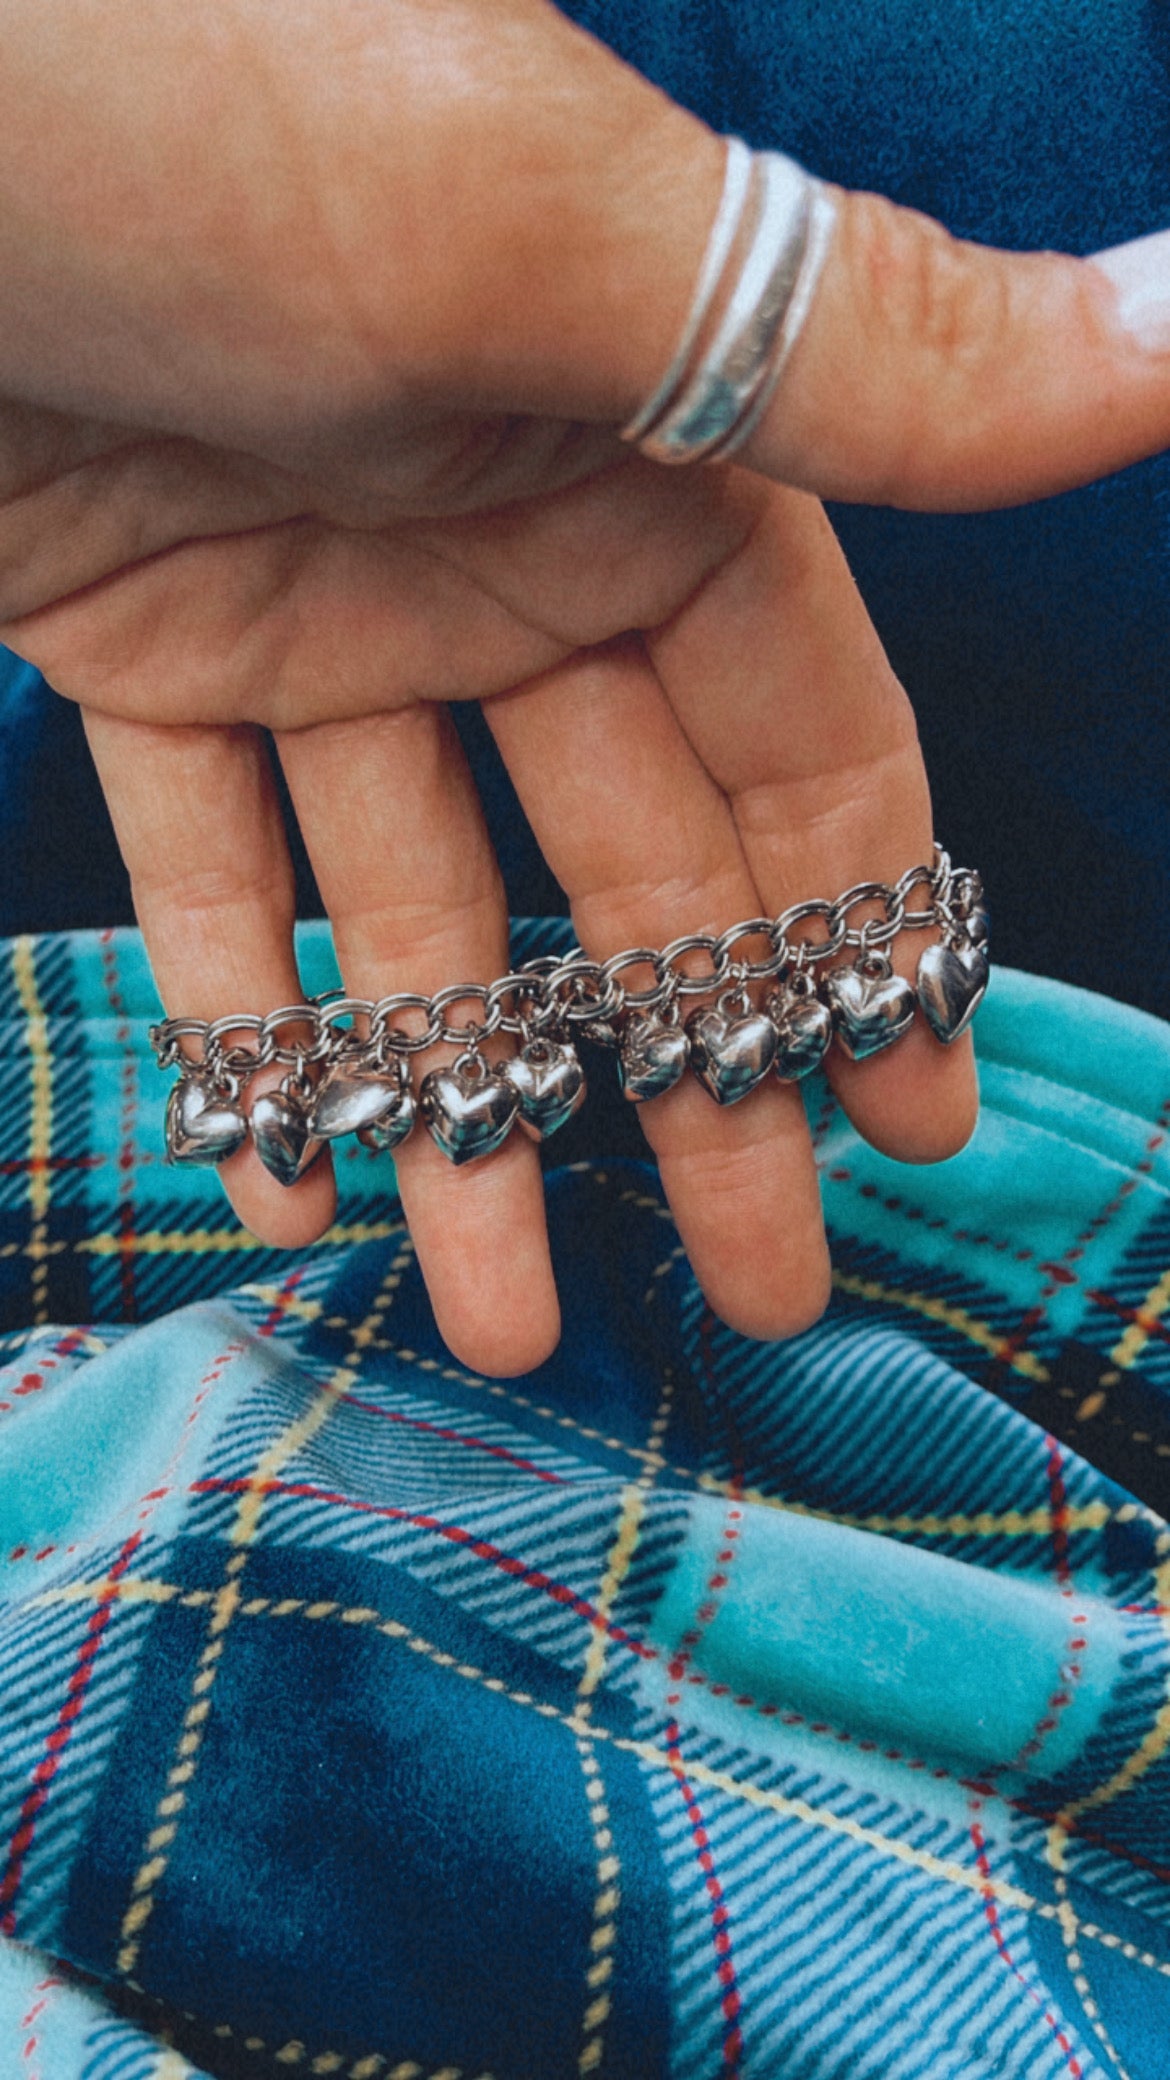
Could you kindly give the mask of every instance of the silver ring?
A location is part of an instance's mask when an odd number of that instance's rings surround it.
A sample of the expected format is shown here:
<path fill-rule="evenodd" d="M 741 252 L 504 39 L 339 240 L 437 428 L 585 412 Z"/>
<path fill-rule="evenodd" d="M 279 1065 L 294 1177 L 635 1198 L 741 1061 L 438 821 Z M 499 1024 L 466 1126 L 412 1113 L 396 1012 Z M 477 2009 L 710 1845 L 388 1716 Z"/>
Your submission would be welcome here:
<path fill-rule="evenodd" d="M 725 458 L 746 442 L 765 412 L 810 309 L 830 240 L 836 210 L 826 190 L 789 157 L 775 153 L 754 154 L 750 166 L 751 229 L 746 252 L 730 287 L 709 277 L 726 273 L 737 239 L 744 204 L 733 209 L 737 192 L 731 182 L 733 156 L 730 145 L 724 194 L 704 259 L 694 305 L 667 373 L 651 398 L 622 431 L 653 461 L 674 464 Z M 713 310 L 721 306 L 713 336 L 705 346 L 700 337 Z"/>
<path fill-rule="evenodd" d="M 751 184 L 753 165 L 752 154 L 741 138 L 732 136 L 727 139 L 724 179 L 719 206 L 710 232 L 693 301 L 672 361 L 651 396 L 622 431 L 622 438 L 634 444 L 643 441 L 672 400 L 683 378 L 737 236 Z"/>

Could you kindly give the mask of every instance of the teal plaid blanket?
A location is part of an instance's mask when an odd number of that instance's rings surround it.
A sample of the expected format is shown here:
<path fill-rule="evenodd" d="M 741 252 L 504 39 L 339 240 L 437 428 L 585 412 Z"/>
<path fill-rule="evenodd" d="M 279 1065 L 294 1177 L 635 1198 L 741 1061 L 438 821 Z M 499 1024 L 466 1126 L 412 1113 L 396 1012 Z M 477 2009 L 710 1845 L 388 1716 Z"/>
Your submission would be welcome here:
<path fill-rule="evenodd" d="M 490 1382 L 455 1365 L 437 1338 L 384 1157 L 344 1156 L 336 1227 L 297 1257 L 260 1248 L 233 1223 L 213 1178 L 160 1162 L 164 1086 L 144 1047 L 154 997 L 138 937 L 122 932 L 0 945 L 0 2080 L 306 2080 L 644 2080 L 1165 2080 L 1170 2060 L 1170 1029 L 1072 990 L 1001 971 L 978 1022 L 985 1111 L 972 1147 L 938 1170 L 906 1171 L 862 1146 L 820 1086 L 809 1097 L 834 1248 L 835 1301 L 821 1325 L 787 1345 L 750 1345 L 711 1317 L 695 1287 L 650 1167 L 595 1155 L 549 1176 L 550 1217 L 566 1316 L 562 1349 L 530 1378 Z M 300 945 L 308 989 L 332 980 L 327 937 L 311 927 Z"/>

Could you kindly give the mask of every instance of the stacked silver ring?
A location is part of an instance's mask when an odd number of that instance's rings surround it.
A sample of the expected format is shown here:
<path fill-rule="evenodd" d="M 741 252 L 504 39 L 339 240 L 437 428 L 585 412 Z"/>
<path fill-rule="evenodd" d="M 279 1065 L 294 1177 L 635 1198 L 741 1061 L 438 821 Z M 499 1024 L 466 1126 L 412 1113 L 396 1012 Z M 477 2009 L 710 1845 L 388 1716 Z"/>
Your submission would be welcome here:
<path fill-rule="evenodd" d="M 251 1140 L 264 1166 L 286 1186 L 303 1176 L 325 1144 L 352 1132 L 370 1149 L 394 1149 L 421 1119 L 449 1160 L 460 1165 L 497 1150 L 515 1125 L 539 1142 L 565 1124 L 585 1099 L 585 1077 L 574 1042 L 577 1034 L 616 1051 L 621 1088 L 636 1103 L 663 1095 L 689 1070 L 718 1105 L 739 1103 L 770 1076 L 794 1083 L 820 1065 L 833 1042 L 853 1061 L 883 1052 L 911 1028 L 919 1008 L 936 1039 L 947 1045 L 966 1030 L 988 986 L 987 921 L 979 876 L 937 852 L 934 865 L 913 867 L 895 883 L 861 882 L 834 900 L 802 901 L 774 918 L 748 918 L 721 934 L 689 933 L 661 949 L 634 947 L 598 963 L 576 948 L 563 957 L 544 956 L 488 984 L 452 984 L 433 996 L 401 991 L 374 1001 L 334 993 L 262 1014 L 233 1014 L 216 1020 L 166 1019 L 149 1032 L 159 1067 L 182 1069 L 166 1106 L 166 1152 L 170 1162 L 208 1164 L 223 1161 Z M 918 959 L 915 986 L 895 972 L 889 949 L 898 934 L 930 929 L 936 935 Z M 427 1070 L 415 1092 L 412 1059 L 439 1045 L 460 1050 L 455 1060 Z M 280 1085 L 244 1102 L 246 1084 L 274 1063 L 287 1071 Z M 489 1058 L 485 1043 L 502 1032 L 521 1042 L 508 1060 Z M 483 1016 L 453 1024 L 453 1006 L 475 1003 Z M 653 983 L 635 990 L 622 977 L 649 968 Z M 746 957 L 751 940 L 767 942 L 762 958 Z M 919 887 L 929 891 L 925 905 L 909 907 Z M 411 1014 L 422 1017 L 421 1031 L 402 1023 Z"/>
<path fill-rule="evenodd" d="M 725 459 L 744 444 L 762 419 L 808 314 L 829 244 L 836 211 L 828 192 L 791 159 L 774 152 L 751 153 L 741 139 L 728 138 L 722 194 L 706 248 L 692 305 L 670 364 L 652 395 L 622 430 L 622 436 L 656 461 L 677 464 Z"/>

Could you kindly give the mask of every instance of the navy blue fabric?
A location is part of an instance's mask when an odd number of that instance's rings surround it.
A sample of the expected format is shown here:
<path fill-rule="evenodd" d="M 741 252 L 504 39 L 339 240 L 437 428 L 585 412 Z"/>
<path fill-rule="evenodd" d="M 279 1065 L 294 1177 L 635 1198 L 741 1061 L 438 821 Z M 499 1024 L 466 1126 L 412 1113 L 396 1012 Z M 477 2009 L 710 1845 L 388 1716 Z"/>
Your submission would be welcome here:
<path fill-rule="evenodd" d="M 936 517 L 836 508 L 834 518 L 877 625 L 916 705 L 935 793 L 937 829 L 958 854 L 984 866 L 1001 956 L 1170 1015 L 1170 815 L 1170 715 L 1164 695 L 1170 632 L 1170 462 L 1164 457 L 1084 491 L 1004 515 Z M 1170 10 L 1137 0 L 847 0 L 830 11 L 805 0 L 579 0 L 567 10 L 714 124 L 792 151 L 819 173 L 928 209 L 956 231 L 1009 246 L 1090 250 L 1170 223 Z M 0 670 L 0 933 L 128 918 L 129 896 L 73 717 L 14 667 Z M 505 868 L 513 912 L 561 907 L 484 732 L 461 718 Z M 314 910 L 314 890 L 301 862 L 302 911 Z"/>
<path fill-rule="evenodd" d="M 385 2027 L 386 1961 L 392 1960 L 406 2042 L 422 2042 L 431 2024 L 437 1972 L 443 1973 L 441 2061 L 472 2072 L 569 2073 L 580 2041 L 579 1961 L 593 1921 L 585 1885 L 571 1902 L 534 1881 L 501 1889 L 500 1845 L 511 1842 L 518 1872 L 541 1875 L 561 1862 L 592 1877 L 596 1856 L 578 1756 L 555 1721 L 540 1721 L 535 1754 L 519 1733 L 508 1701 L 484 1688 L 469 1701 L 441 1779 L 428 1767 L 448 1702 L 450 1675 L 420 1655 L 405 1656 L 402 1682 L 390 1693 L 378 1642 L 312 1629 L 307 1641 L 289 1629 L 271 1641 L 254 1632 L 216 1695 L 226 1731 L 192 1801 L 190 1842 L 232 1840 L 233 1857 L 214 1873 L 215 1912 L 208 1922 L 206 1856 L 174 1856 L 172 1869 L 181 1922 L 169 1961 L 168 2002 L 196 2009 L 209 1973 L 255 2033 L 327 2042 L 341 2008 L 355 2046 L 377 2041 Z M 87 1865 L 71 1887 L 63 1943 L 102 1979 L 116 1974 L 117 1930 L 108 1913 L 103 1875 L 117 1866 L 126 1840 L 151 1828 L 157 1774 L 177 1743 L 206 1628 L 206 1614 L 175 1603 L 141 1655 L 129 1717 L 132 1732 L 103 1781 L 89 1835 Z M 356 1609 L 392 1578 L 403 1622 L 461 1663 L 490 1664 L 510 1690 L 538 1691 L 570 1714 L 576 1681 L 567 1670 L 549 1685 L 542 1656 L 517 1640 L 501 1648 L 493 1627 L 392 1564 L 389 1576 L 360 1555 L 322 1554 L 314 1558 L 314 1592 Z M 633 1761 L 625 1755 L 608 1795 L 628 1853 L 649 1876 L 650 1919 L 633 1951 L 631 1977 L 608 2033 L 616 2072 L 661 2071 L 669 2023 L 660 1972 L 646 1968 L 669 1945 L 669 1913 L 651 1819 Z M 303 1569 L 289 1548 L 261 1553 L 248 1590 L 277 1602 L 303 1588 Z M 187 1590 L 216 1589 L 214 1543 L 179 1539 L 168 1554 L 172 1577 Z M 260 1730 L 254 1764 L 265 1791 L 248 1826 L 229 1787 L 242 1756 L 240 1731 Z M 501 1915 L 516 1957 L 541 1961 L 550 1983 L 535 2002 L 527 1973 L 500 1980 Z M 633 1732 L 633 1703 L 604 1699 L 606 1727 Z M 484 1755 L 495 1752 L 501 1765 L 485 1810 Z M 298 1997 L 292 2007 L 276 1991 L 289 1960 Z M 321 1911 L 325 1900 L 346 1898 L 345 1915 Z"/>
<path fill-rule="evenodd" d="M 1170 706 L 1166 699 L 1170 637 L 1170 458 L 1163 457 L 1093 488 L 1014 512 L 954 518 L 835 508 L 832 514 L 874 619 L 916 706 L 935 797 L 937 829 L 957 855 L 979 860 L 992 897 L 997 953 L 1008 959 L 1170 1015 Z M 813 0 L 571 0 L 567 10 L 715 126 L 793 153 L 814 171 L 852 187 L 872 188 L 934 215 L 956 233 L 1008 247 L 1088 252 L 1170 224 L 1170 9 L 1138 0 L 846 0 L 828 9 Z"/>
<path fill-rule="evenodd" d="M 83 738 L 78 711 L 48 693 L 39 673 L 7 651 L 0 651 L 0 933 L 64 928 L 72 919 L 89 926 L 130 918 L 129 888 Z"/>

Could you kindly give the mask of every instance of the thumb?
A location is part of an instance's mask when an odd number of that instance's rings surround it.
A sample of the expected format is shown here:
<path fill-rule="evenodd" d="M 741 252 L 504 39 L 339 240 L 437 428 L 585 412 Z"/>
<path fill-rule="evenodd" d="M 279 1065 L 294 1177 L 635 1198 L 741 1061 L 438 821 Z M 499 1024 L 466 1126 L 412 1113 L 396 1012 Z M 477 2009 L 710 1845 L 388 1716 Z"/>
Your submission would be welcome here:
<path fill-rule="evenodd" d="M 935 510 L 977 509 L 1055 493 L 1124 466 L 1170 446 L 1170 234 L 1154 235 L 1086 261 L 1053 254 L 1010 254 L 954 239 L 936 222 L 870 194 L 838 194 L 835 232 L 810 316 L 762 425 L 741 459 L 760 470 L 831 497 Z"/>
<path fill-rule="evenodd" d="M 828 189 L 837 210 L 828 253 L 806 322 L 766 416 L 737 461 L 826 497 L 952 510 L 1013 503 L 1071 487 L 1170 446 L 1170 231 L 1087 261 L 1049 253 L 1012 254 L 957 240 L 931 219 L 873 195 Z M 525 289 L 497 303 L 490 324 L 477 324 L 475 353 L 483 373 L 489 337 L 513 408 L 622 422 L 655 390 L 682 332 L 718 203 L 725 154 L 721 140 L 561 18 L 555 33 L 562 82 L 573 82 L 574 120 L 546 131 L 544 211 L 521 196 L 512 231 L 493 251 L 498 287 L 501 249 L 524 258 Z"/>

